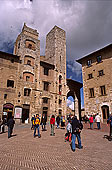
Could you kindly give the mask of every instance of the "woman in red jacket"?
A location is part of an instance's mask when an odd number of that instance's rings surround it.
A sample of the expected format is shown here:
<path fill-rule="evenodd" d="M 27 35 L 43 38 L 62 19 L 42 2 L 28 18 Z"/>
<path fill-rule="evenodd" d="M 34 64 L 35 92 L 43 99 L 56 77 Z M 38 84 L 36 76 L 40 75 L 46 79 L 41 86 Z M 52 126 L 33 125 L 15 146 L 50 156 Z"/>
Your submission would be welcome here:
<path fill-rule="evenodd" d="M 51 134 L 49 135 L 54 136 L 55 135 L 54 132 L 55 118 L 55 116 L 53 114 L 50 120 L 51 130 Z"/>
<path fill-rule="evenodd" d="M 93 129 L 93 116 L 91 115 L 89 119 L 90 125 L 90 129 Z"/>

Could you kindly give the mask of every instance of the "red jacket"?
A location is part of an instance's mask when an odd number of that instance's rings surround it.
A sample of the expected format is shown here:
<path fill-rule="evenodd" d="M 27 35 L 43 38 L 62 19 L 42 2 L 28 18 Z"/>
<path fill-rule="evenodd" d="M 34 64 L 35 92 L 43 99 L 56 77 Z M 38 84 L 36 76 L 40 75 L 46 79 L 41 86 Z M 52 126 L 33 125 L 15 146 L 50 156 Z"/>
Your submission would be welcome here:
<path fill-rule="evenodd" d="M 50 124 L 54 124 L 55 126 L 55 118 L 51 118 L 50 120 Z"/>
<path fill-rule="evenodd" d="M 90 123 L 93 123 L 93 117 L 90 117 L 89 119 Z"/>

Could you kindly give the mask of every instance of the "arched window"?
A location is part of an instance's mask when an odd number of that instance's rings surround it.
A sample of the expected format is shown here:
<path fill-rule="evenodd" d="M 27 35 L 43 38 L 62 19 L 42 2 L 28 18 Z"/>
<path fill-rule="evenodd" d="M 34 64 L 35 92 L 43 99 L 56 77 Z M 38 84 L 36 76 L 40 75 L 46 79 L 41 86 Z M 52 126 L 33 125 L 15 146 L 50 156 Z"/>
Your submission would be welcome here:
<path fill-rule="evenodd" d="M 28 72 L 24 72 L 23 75 L 23 79 L 28 82 L 33 82 L 34 80 L 34 75 L 32 73 Z"/>
<path fill-rule="evenodd" d="M 24 63 L 25 65 L 34 66 L 34 61 L 35 59 L 31 56 L 26 55 L 24 58 Z"/>
<path fill-rule="evenodd" d="M 25 43 L 25 47 L 31 49 L 35 51 L 36 50 L 36 46 L 34 41 L 30 40 L 27 39 Z"/>

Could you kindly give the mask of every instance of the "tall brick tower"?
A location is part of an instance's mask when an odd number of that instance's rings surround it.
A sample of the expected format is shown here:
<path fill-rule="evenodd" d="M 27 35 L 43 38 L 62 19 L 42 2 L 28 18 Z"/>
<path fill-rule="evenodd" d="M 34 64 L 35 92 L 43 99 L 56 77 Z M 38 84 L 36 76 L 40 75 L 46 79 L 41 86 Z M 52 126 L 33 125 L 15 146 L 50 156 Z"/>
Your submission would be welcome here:
<path fill-rule="evenodd" d="M 39 92 L 34 90 L 39 88 L 39 81 L 40 61 L 40 40 L 38 40 L 38 34 L 37 30 L 35 30 L 26 26 L 26 24 L 24 24 L 22 31 L 18 36 L 14 47 L 14 54 L 20 56 L 20 61 L 18 79 L 17 92 L 18 96 L 17 103 L 15 104 L 22 106 L 23 110 L 22 112 L 23 122 L 26 120 L 26 115 L 29 119 L 30 116 L 29 113 L 31 114 L 36 111 L 37 111 L 36 108 L 38 104 L 35 104 L 37 99 L 36 96 L 39 94 L 35 94 Z"/>
<path fill-rule="evenodd" d="M 46 39 L 46 46 L 45 57 L 45 61 L 50 63 L 54 65 L 55 66 L 54 79 L 54 94 L 55 92 L 54 98 L 53 100 L 55 104 L 54 103 L 55 110 L 57 114 L 65 115 L 66 113 L 66 95 L 67 91 L 66 80 L 66 36 L 65 31 L 60 28 L 56 26 L 47 34 Z"/>

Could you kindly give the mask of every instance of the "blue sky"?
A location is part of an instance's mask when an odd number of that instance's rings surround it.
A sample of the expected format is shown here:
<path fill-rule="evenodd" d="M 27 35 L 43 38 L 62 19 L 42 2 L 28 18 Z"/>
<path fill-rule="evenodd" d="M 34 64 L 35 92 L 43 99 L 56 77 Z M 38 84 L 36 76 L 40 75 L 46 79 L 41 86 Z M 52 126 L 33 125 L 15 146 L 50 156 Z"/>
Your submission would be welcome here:
<path fill-rule="evenodd" d="M 112 42 L 112 1 L 108 0 L 0 0 L 0 50 L 7 52 L 12 52 L 13 46 L 18 34 L 20 33 L 24 22 L 29 26 L 33 28 L 38 30 L 41 43 L 41 55 L 44 55 L 45 49 L 45 38 L 47 33 L 56 25 L 60 27 L 66 31 L 67 58 L 67 77 L 77 81 L 82 82 L 81 68 L 80 64 L 76 63 L 76 60 L 93 51 L 103 47 Z M 82 104 L 83 106 L 83 99 Z"/>

